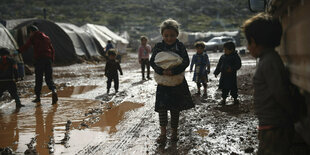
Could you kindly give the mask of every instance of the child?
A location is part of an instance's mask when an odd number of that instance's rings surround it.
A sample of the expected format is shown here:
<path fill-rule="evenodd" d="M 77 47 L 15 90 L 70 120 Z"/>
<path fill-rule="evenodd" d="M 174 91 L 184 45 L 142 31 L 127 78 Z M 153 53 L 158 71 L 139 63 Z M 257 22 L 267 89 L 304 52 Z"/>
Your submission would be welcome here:
<path fill-rule="evenodd" d="M 156 44 L 152 51 L 152 55 L 150 61 L 150 63 L 155 72 L 160 75 L 166 75 L 171 76 L 180 74 L 185 71 L 189 64 L 189 58 L 184 44 L 180 42 L 177 38 L 179 31 L 179 23 L 172 19 L 167 19 L 161 23 L 160 27 L 160 31 L 163 38 L 163 41 Z M 155 107 L 155 111 L 159 113 L 159 117 L 161 133 L 157 140 L 158 143 L 165 143 L 167 139 L 166 134 L 166 128 L 168 123 L 167 112 L 170 109 L 171 120 L 171 124 L 172 132 L 171 141 L 176 142 L 178 139 L 177 135 L 177 131 L 179 119 L 179 115 L 180 111 L 192 108 L 194 106 L 185 77 L 182 83 L 176 86 L 167 86 L 158 84 L 157 86 Z M 157 53 L 167 51 L 176 53 L 183 59 L 181 63 L 177 66 L 170 69 L 165 70 L 157 65 L 154 61 Z"/>
<path fill-rule="evenodd" d="M 144 75 L 145 71 L 144 71 L 145 69 L 145 65 L 147 68 L 147 78 L 150 79 L 151 79 L 150 76 L 150 69 L 149 56 L 151 52 L 151 47 L 148 43 L 147 45 L 147 37 L 143 36 L 142 36 L 140 40 L 141 40 L 141 44 L 138 50 L 138 55 L 139 63 L 141 64 L 142 74 L 142 80 L 145 80 L 145 76 Z"/>
<path fill-rule="evenodd" d="M 261 13 L 245 21 L 243 25 L 243 29 L 248 43 L 247 47 L 253 57 L 259 58 L 256 71 L 253 78 L 254 90 L 254 109 L 258 119 L 259 125 L 258 129 L 259 131 L 258 135 L 259 141 L 258 155 L 265 154 L 289 154 L 292 142 L 292 138 L 294 134 L 293 121 L 293 115 L 294 103 L 291 98 L 289 91 L 289 81 L 288 76 L 286 73 L 284 65 L 279 55 L 274 49 L 280 44 L 282 32 L 282 27 L 278 19 L 273 19 L 267 15 Z"/>
<path fill-rule="evenodd" d="M 8 90 L 9 94 L 10 92 L 11 97 L 15 99 L 16 107 L 16 109 L 25 106 L 23 105 L 22 105 L 17 92 L 17 89 L 15 81 L 17 81 L 18 80 L 17 65 L 14 59 L 10 58 L 9 55 L 10 54 L 8 49 L 4 48 L 1 48 L 0 51 L 0 93 L 0 97 L 2 96 L 4 91 Z"/>
<path fill-rule="evenodd" d="M 230 91 L 230 95 L 234 98 L 234 104 L 239 104 L 239 102 L 237 98 L 238 97 L 237 78 L 237 72 L 241 67 L 241 61 L 239 56 L 236 52 L 235 50 L 235 46 L 233 42 L 228 42 L 224 44 L 224 54 L 221 56 L 214 72 L 215 78 L 221 72 L 221 76 L 219 82 L 219 89 L 222 89 L 222 99 L 221 104 L 224 105 L 226 104 L 226 99 Z"/>
<path fill-rule="evenodd" d="M 120 75 L 123 75 L 122 70 L 119 63 L 115 60 L 116 58 L 116 50 L 114 49 L 110 49 L 108 52 L 109 59 L 108 60 L 106 63 L 105 70 L 105 77 L 106 75 L 108 79 L 107 82 L 107 94 L 109 94 L 109 91 L 111 87 L 111 83 L 113 79 L 114 83 L 115 93 L 119 92 L 118 91 L 119 85 L 119 79 L 117 71 L 118 69 L 120 73 Z"/>
<path fill-rule="evenodd" d="M 55 57 L 55 51 L 53 47 L 50 39 L 47 35 L 42 32 L 40 32 L 36 26 L 32 25 L 27 27 L 27 31 L 30 37 L 27 41 L 26 44 L 21 47 L 18 51 L 21 52 L 25 52 L 31 45 L 32 47 L 33 45 L 35 65 L 34 63 L 35 69 L 35 92 L 36 96 L 35 100 L 32 101 L 35 102 L 40 102 L 40 98 L 43 80 L 43 76 L 45 76 L 45 80 L 48 87 L 52 92 L 52 104 L 56 104 L 58 100 L 58 98 L 55 84 L 54 84 L 52 75 L 53 73 L 52 65 L 54 61 Z"/>
<path fill-rule="evenodd" d="M 205 46 L 203 42 L 196 42 L 194 46 L 195 46 L 197 53 L 193 55 L 190 67 L 190 72 L 192 72 L 192 69 L 195 64 L 195 67 L 193 79 L 197 84 L 197 90 L 198 90 L 197 94 L 200 95 L 200 91 L 201 83 L 203 84 L 204 90 L 204 95 L 206 95 L 207 84 L 208 78 L 207 80 L 207 76 L 210 72 L 210 64 L 208 56 L 206 53 L 203 53 Z"/>

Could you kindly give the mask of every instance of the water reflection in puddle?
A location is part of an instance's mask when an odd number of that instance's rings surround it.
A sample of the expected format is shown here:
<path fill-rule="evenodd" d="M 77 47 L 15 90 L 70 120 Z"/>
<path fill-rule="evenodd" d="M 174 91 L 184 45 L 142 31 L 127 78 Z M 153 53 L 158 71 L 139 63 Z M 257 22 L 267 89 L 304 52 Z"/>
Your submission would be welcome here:
<path fill-rule="evenodd" d="M 90 107 L 94 109 L 100 105 L 100 101 L 82 99 L 60 98 L 58 105 L 50 105 L 50 98 L 41 98 L 41 104 L 35 105 L 35 103 L 30 103 L 30 100 L 25 102 L 29 102 L 26 107 L 16 110 L 14 105 L 0 109 L 0 148 L 8 147 L 12 148 L 15 153 L 22 154 L 27 150 L 27 145 L 31 140 L 31 138 L 37 138 L 35 148 L 39 154 L 49 154 L 48 144 L 52 136 L 55 140 L 55 154 L 66 152 L 70 154 L 73 151 L 78 151 L 99 135 L 105 135 L 117 132 L 117 126 L 124 118 L 125 113 L 131 110 L 139 108 L 143 106 L 143 104 L 128 102 L 124 102 L 119 105 L 114 106 L 112 102 L 110 104 L 103 112 L 103 113 L 96 116 L 91 115 L 86 117 L 85 114 Z M 69 148 L 65 148 L 65 146 L 61 144 L 61 141 L 64 137 L 66 121 L 71 120 L 72 124 L 70 134 L 70 138 L 68 141 Z M 80 128 L 81 124 L 87 117 L 97 117 L 101 119 L 93 124 L 89 124 L 89 129 L 81 130 L 76 130 Z"/>
<path fill-rule="evenodd" d="M 98 87 L 99 86 L 92 85 L 88 85 L 86 86 L 75 86 L 63 87 L 62 89 L 58 90 L 57 94 L 58 94 L 59 97 L 71 97 L 73 95 L 83 94 L 88 92 Z M 50 91 L 47 86 L 45 86 L 42 88 L 42 92 L 45 93 L 49 93 Z M 48 95 L 48 97 L 52 96 L 50 95 L 52 94 Z"/>

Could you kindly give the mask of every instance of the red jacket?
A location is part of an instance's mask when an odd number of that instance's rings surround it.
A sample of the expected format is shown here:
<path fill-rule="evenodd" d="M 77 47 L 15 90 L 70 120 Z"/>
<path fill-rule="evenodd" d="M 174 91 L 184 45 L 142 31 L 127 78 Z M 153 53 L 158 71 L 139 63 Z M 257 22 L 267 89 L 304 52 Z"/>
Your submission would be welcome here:
<path fill-rule="evenodd" d="M 53 62 L 55 58 L 55 51 L 53 47 L 49 37 L 42 32 L 38 31 L 36 31 L 28 40 L 25 45 L 22 46 L 19 50 L 20 52 L 24 52 L 25 51 L 32 45 L 34 50 L 34 59 L 37 60 L 43 58 L 51 58 Z"/>

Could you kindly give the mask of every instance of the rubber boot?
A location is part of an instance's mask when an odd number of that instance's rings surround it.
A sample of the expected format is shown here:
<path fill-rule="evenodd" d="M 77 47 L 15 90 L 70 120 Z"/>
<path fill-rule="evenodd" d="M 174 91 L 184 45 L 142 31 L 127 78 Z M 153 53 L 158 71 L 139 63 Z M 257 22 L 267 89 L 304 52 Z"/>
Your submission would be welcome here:
<path fill-rule="evenodd" d="M 157 139 L 156 138 L 157 143 L 161 143 L 159 144 L 165 143 L 167 139 L 166 134 L 166 126 L 161 126 L 160 129 L 161 129 L 161 133 Z"/>
<path fill-rule="evenodd" d="M 178 139 L 178 135 L 177 128 L 172 128 L 172 131 L 171 134 L 172 132 L 171 139 L 172 142 L 176 142 L 180 139 Z"/>
<path fill-rule="evenodd" d="M 52 93 L 52 105 L 57 104 L 58 98 L 58 96 L 56 90 L 53 90 Z"/>
<path fill-rule="evenodd" d="M 16 103 L 16 109 L 19 108 L 26 106 L 20 103 L 22 102 L 19 101 L 15 101 Z"/>
<path fill-rule="evenodd" d="M 40 95 L 38 94 L 36 94 L 36 98 L 31 102 L 37 103 L 40 102 Z"/>

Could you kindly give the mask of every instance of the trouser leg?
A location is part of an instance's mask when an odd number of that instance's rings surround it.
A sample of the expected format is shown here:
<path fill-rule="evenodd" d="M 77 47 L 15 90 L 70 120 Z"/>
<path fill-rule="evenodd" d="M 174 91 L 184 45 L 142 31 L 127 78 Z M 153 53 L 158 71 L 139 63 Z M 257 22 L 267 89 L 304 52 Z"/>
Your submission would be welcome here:
<path fill-rule="evenodd" d="M 231 96 L 235 99 L 237 99 L 238 95 L 238 91 L 237 86 L 234 86 L 231 90 L 230 92 Z"/>
<path fill-rule="evenodd" d="M 44 64 L 45 79 L 47 85 L 50 90 L 54 91 L 56 88 L 55 83 L 54 85 L 52 74 L 53 74 L 52 63 L 51 61 L 46 61 L 45 66 Z"/>
<path fill-rule="evenodd" d="M 40 97 L 42 87 L 43 79 L 44 68 L 43 64 L 39 63 L 41 64 L 36 63 L 38 64 L 35 64 L 35 93 L 37 97 Z"/>
<path fill-rule="evenodd" d="M 150 63 L 148 59 L 146 60 L 147 72 L 147 78 L 150 78 Z"/>
<path fill-rule="evenodd" d="M 225 99 L 227 98 L 229 91 L 229 89 L 224 89 L 223 87 L 222 92 L 222 98 Z"/>
<path fill-rule="evenodd" d="M 144 80 L 145 76 L 145 60 L 143 59 L 141 61 L 141 65 L 142 77 Z"/>
<path fill-rule="evenodd" d="M 161 128 L 162 127 L 166 127 L 168 123 L 168 121 L 167 110 L 161 110 L 157 113 L 159 113 L 159 119 Z"/>
<path fill-rule="evenodd" d="M 110 77 L 108 77 L 107 84 L 107 89 L 109 90 L 111 87 L 112 78 Z"/>
<path fill-rule="evenodd" d="M 2 97 L 4 90 L 5 92 L 7 88 L 6 83 L 7 82 L 1 82 L 0 80 L 0 97 Z"/>
<path fill-rule="evenodd" d="M 114 79 L 114 86 L 116 93 L 118 91 L 119 87 L 119 81 L 118 76 L 115 76 Z"/>
<path fill-rule="evenodd" d="M 16 104 L 20 104 L 20 99 L 17 92 L 17 87 L 15 82 L 11 81 L 9 83 L 8 90 L 12 98 L 15 100 Z"/>
<path fill-rule="evenodd" d="M 180 112 L 177 110 L 170 110 L 171 120 L 171 128 L 177 129 L 178 127 L 179 120 L 179 116 Z"/>

